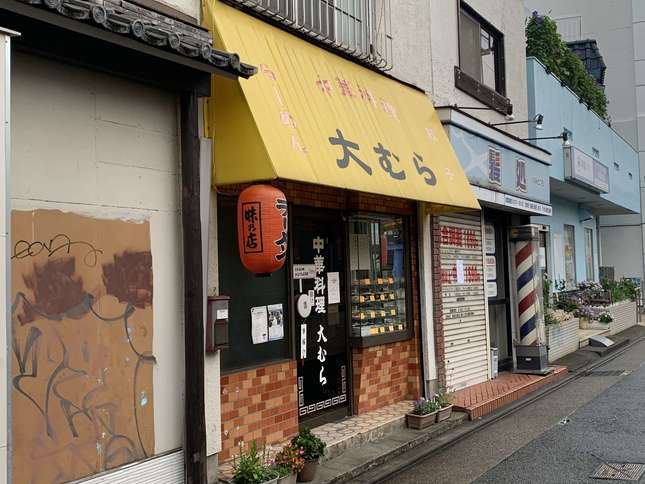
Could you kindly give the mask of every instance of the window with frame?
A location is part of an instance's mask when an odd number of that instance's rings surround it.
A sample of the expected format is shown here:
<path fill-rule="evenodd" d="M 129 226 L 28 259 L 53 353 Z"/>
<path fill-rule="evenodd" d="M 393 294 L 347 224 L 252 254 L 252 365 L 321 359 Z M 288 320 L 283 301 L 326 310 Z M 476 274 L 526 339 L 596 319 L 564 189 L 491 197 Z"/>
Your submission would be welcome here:
<path fill-rule="evenodd" d="M 329 46 L 340 50 L 378 68 L 386 70 L 391 68 L 391 55 L 392 41 L 390 21 L 391 17 L 390 0 L 375 2 L 371 0 L 223 0 L 254 10 L 260 14 L 280 22 L 290 28 L 298 31 L 323 42 Z"/>
<path fill-rule="evenodd" d="M 464 3 L 460 3 L 459 22 L 459 68 L 470 77 L 500 94 L 505 96 L 504 35 L 477 14 L 474 10 Z"/>
<path fill-rule="evenodd" d="M 564 225 L 564 249 L 565 275 L 566 289 L 574 289 L 577 283 L 576 274 L 576 262 L 575 239 L 575 227 L 572 225 Z"/>
<path fill-rule="evenodd" d="M 408 253 L 406 231 L 406 225 L 403 218 L 395 216 L 361 215 L 351 217 L 349 223 L 349 251 L 351 284 L 352 318 L 352 338 L 363 338 L 397 333 L 400 335 L 408 333 L 407 308 L 409 286 L 407 282 L 408 276 Z"/>
<path fill-rule="evenodd" d="M 594 272 L 595 260 L 594 253 L 593 234 L 593 230 L 590 228 L 584 228 L 585 236 L 585 255 L 586 275 L 586 279 L 589 281 L 594 280 Z"/>

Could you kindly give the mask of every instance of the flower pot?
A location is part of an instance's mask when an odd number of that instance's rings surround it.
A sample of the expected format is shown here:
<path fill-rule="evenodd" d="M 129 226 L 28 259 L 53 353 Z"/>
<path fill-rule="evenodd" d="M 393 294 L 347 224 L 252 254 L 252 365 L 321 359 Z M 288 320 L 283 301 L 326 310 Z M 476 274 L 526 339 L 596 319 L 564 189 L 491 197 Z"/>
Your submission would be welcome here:
<path fill-rule="evenodd" d="M 406 414 L 406 420 L 408 428 L 417 429 L 421 430 L 430 426 L 436 423 L 438 411 L 429 414 L 423 415 L 418 415 L 410 413 Z"/>
<path fill-rule="evenodd" d="M 260 484 L 277 484 L 279 479 L 280 478 L 276 477 L 274 478 L 263 482 Z"/>
<path fill-rule="evenodd" d="M 453 406 L 452 404 L 442 408 L 438 411 L 437 418 L 437 422 L 440 422 L 449 419 L 451 415 Z"/>
<path fill-rule="evenodd" d="M 303 469 L 299 473 L 297 477 L 297 482 L 308 482 L 312 481 L 315 477 L 319 464 L 319 459 L 306 460 Z"/>
<path fill-rule="evenodd" d="M 287 476 L 281 477 L 278 480 L 278 484 L 295 484 L 296 482 L 297 475 L 295 473 Z"/>
<path fill-rule="evenodd" d="M 580 329 L 588 329 L 589 327 L 589 318 L 585 317 L 580 317 L 579 320 L 579 325 Z"/>

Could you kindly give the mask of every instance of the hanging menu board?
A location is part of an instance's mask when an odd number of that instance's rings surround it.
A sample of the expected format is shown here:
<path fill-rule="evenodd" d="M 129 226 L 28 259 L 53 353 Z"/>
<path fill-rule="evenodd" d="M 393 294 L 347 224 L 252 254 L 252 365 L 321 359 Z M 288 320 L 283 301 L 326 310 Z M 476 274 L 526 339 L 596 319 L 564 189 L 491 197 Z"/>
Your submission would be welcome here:
<path fill-rule="evenodd" d="M 486 380 L 488 372 L 487 335 L 486 331 L 485 268 L 482 247 L 483 238 L 480 216 L 452 214 L 439 216 L 442 308 L 447 383 L 449 388 L 454 389 Z"/>

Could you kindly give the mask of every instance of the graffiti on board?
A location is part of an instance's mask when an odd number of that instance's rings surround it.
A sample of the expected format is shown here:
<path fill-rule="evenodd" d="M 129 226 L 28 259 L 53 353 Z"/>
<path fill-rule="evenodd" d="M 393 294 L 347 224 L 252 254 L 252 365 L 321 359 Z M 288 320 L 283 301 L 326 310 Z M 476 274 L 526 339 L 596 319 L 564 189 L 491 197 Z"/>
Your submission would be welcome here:
<path fill-rule="evenodd" d="M 13 303 L 12 308 L 13 475 L 16 482 L 41 483 L 65 482 L 114 468 L 152 455 L 154 451 L 153 370 L 155 362 L 152 350 L 153 334 L 153 286 L 149 223 L 88 217 L 54 210 L 16 211 L 12 212 L 12 248 L 11 259 Z"/>

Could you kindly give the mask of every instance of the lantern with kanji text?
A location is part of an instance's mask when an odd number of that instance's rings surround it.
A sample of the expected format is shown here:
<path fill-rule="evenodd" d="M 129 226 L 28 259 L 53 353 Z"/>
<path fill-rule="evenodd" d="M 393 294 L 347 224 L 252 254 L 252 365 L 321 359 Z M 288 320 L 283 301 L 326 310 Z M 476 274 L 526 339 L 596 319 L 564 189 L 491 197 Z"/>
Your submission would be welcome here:
<path fill-rule="evenodd" d="M 238 244 L 241 261 L 246 269 L 258 275 L 267 275 L 282 268 L 286 259 L 287 249 L 288 225 L 287 202 L 284 193 L 275 187 L 268 185 L 254 185 L 243 190 L 238 199 L 237 206 L 237 220 Z"/>

